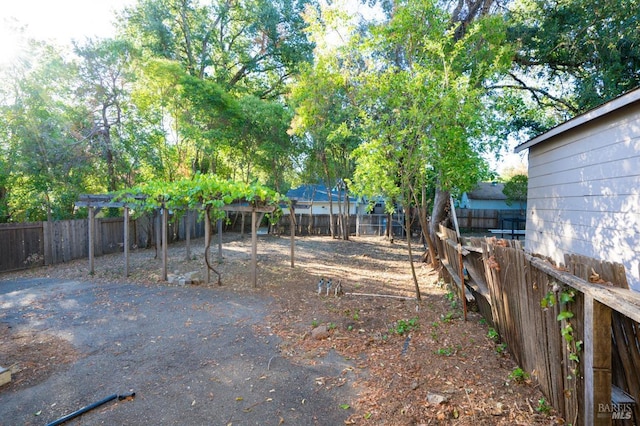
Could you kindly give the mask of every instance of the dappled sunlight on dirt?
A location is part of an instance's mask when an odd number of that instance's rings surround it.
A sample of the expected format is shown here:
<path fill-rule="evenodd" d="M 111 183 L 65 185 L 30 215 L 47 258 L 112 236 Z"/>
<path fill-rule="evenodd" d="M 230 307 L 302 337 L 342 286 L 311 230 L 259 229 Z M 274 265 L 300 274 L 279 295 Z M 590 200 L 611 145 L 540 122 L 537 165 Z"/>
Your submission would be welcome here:
<path fill-rule="evenodd" d="M 422 253 L 421 246 L 414 246 L 416 272 L 422 300 L 418 302 L 410 268 L 406 242 L 398 241 L 392 244 L 380 237 L 355 237 L 349 242 L 325 237 L 295 238 L 295 267 L 291 267 L 291 249 L 289 236 L 260 235 L 258 239 L 257 288 L 251 285 L 251 237 L 225 233 L 222 239 L 222 262 L 218 262 L 218 236 L 212 239 L 209 258 L 221 276 L 222 285 L 233 290 L 269 296 L 273 302 L 272 314 L 254 330 L 265 336 L 276 334 L 282 339 L 279 348 L 282 355 L 297 363 L 313 364 L 334 356 L 349 373 L 356 374 L 355 387 L 359 397 L 354 401 L 345 401 L 345 409 L 350 410 L 349 424 L 413 425 L 417 424 L 498 425 L 562 424 L 545 408 L 543 396 L 529 378 L 519 382 L 512 374 L 517 367 L 509 355 L 506 347 L 491 337 L 490 329 L 478 313 L 471 311 L 465 323 L 458 298 L 438 278 L 438 273 L 420 261 Z M 108 282 L 134 282 L 149 286 L 176 285 L 160 281 L 161 263 L 153 249 L 132 251 L 130 261 L 130 277 L 123 277 L 124 261 L 122 254 L 103 256 L 95 260 L 95 276 L 89 277 L 87 260 L 20 272 L 16 275 L 49 276 L 69 279 L 80 278 Z M 204 242 L 200 239 L 191 242 L 189 259 L 184 241 L 170 246 L 168 270 L 172 275 L 204 270 Z M 317 293 L 320 278 L 342 284 L 343 296 L 335 297 L 333 291 Z M 321 378 L 321 386 L 342 386 L 341 377 Z M 326 336 L 318 339 L 312 337 L 312 330 L 319 326 L 326 326 Z M 199 284 L 215 286 L 216 276 L 211 274 L 212 284 Z"/>

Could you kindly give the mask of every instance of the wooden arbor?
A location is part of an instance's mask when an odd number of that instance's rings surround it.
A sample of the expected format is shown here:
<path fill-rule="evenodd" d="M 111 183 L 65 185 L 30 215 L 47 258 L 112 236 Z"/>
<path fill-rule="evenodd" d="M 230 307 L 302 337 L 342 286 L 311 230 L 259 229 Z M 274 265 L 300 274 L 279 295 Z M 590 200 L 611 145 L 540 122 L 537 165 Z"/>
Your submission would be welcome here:
<path fill-rule="evenodd" d="M 124 272 L 125 276 L 129 276 L 129 222 L 130 210 L 146 205 L 145 210 L 150 210 L 149 204 L 153 205 L 155 209 L 159 211 L 162 219 L 161 230 L 161 235 L 158 239 L 162 244 L 161 248 L 162 270 L 162 279 L 167 281 L 168 273 L 168 229 L 169 203 L 163 201 L 151 203 L 147 203 L 150 195 L 123 196 L 109 195 L 82 195 L 76 203 L 77 207 L 87 207 L 89 211 L 89 263 L 90 273 L 94 274 L 95 215 L 97 209 L 114 207 L 124 209 L 124 249 L 125 263 Z M 231 203 L 228 195 L 223 197 L 228 203 L 224 202 L 222 197 L 206 204 L 201 202 L 182 205 L 182 209 L 196 208 L 205 210 L 205 247 L 209 247 L 211 234 L 211 220 L 210 213 L 211 205 L 215 203 L 217 211 L 232 212 L 250 212 L 252 219 L 252 229 L 251 280 L 253 286 L 257 286 L 257 231 L 258 227 L 257 218 L 257 213 L 273 213 L 276 209 L 275 204 L 259 203 Z M 205 273 L 205 279 L 207 283 L 211 280 L 208 266 Z M 175 201 L 171 205 L 173 209 L 180 208 Z M 291 263 L 293 266 L 293 240 L 292 243 L 292 259 Z M 187 234 L 187 243 L 189 243 L 189 234 Z M 160 198 L 156 193 L 154 199 Z"/>

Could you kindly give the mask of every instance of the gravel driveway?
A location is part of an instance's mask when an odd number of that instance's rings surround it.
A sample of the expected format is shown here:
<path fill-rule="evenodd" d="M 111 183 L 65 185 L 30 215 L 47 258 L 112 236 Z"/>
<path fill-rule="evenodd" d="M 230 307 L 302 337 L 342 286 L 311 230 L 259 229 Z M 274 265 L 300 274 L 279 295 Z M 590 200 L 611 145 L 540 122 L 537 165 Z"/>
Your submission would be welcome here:
<path fill-rule="evenodd" d="M 255 332 L 271 306 L 271 300 L 258 294 L 240 293 L 217 287 L 146 285 L 114 283 L 105 284 L 45 278 L 25 279 L 0 280 L 0 324 L 16 332 L 26 330 L 56 335 L 70 342 L 80 355 L 74 362 L 58 366 L 47 378 L 31 386 L 6 385 L 0 388 L 0 425 L 45 425 L 67 414 L 110 395 L 135 392 L 135 398 L 125 401 L 111 401 L 66 423 L 72 425 L 311 425 L 341 425 L 351 412 L 346 406 L 355 398 L 350 382 L 354 379 L 347 363 L 333 353 L 306 365 L 293 364 L 278 353 L 279 338 L 268 332 Z"/>

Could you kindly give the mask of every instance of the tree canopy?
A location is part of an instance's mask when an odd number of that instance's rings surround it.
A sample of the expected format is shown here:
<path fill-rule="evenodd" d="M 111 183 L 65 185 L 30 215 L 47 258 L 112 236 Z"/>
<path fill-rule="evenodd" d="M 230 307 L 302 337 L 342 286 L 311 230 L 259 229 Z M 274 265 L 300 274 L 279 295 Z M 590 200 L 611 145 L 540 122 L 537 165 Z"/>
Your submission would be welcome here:
<path fill-rule="evenodd" d="M 83 216 L 73 205 L 79 194 L 113 192 L 159 183 L 192 182 L 207 176 L 244 185 L 263 185 L 283 193 L 296 183 L 318 183 L 365 197 L 385 197 L 390 209 L 420 207 L 424 221 L 430 208 L 432 225 L 442 220 L 448 196 L 468 189 L 492 173 L 486 158 L 496 157 L 509 141 L 520 141 L 639 85 L 640 19 L 637 0 L 515 0 L 505 3 L 494 0 L 384 0 L 367 2 L 374 12 L 369 20 L 349 13 L 349 2 L 325 4 L 311 0 L 201 1 L 193 0 L 139 0 L 117 13 L 114 39 L 88 39 L 65 48 L 23 36 L 19 60 L 0 65 L 0 221 L 50 220 Z M 349 238 L 344 228 L 334 234 Z"/>

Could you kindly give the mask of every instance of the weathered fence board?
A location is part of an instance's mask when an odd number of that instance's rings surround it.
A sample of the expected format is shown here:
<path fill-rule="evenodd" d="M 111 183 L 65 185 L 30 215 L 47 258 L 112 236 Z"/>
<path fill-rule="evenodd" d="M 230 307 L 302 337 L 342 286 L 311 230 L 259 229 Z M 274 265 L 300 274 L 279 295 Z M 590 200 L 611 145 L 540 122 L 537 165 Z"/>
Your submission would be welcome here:
<path fill-rule="evenodd" d="M 567 269 L 557 268 L 524 252 L 517 241 L 474 238 L 464 239 L 466 251 L 464 265 L 467 271 L 467 286 L 473 289 L 482 313 L 497 330 L 520 367 L 534 375 L 550 404 L 571 424 L 611 424 L 612 414 L 605 409 L 611 406 L 614 385 L 638 400 L 640 396 L 640 345 L 637 320 L 640 316 L 640 297 L 634 292 L 611 286 L 627 287 L 624 268 L 618 264 L 574 255 L 566 257 Z M 458 281 L 455 254 L 450 249 L 458 239 L 454 231 L 441 227 L 438 245 L 447 274 Z M 573 294 L 573 301 L 563 304 L 559 302 L 562 291 Z M 542 306 L 541 302 L 550 293 L 556 297 L 556 303 Z M 632 412 L 637 422 L 640 417 L 636 403 Z M 572 316 L 558 320 L 561 312 L 570 312 Z M 608 285 L 591 284 L 597 278 Z M 486 292 L 479 291 L 484 284 L 487 288 Z"/>
<path fill-rule="evenodd" d="M 88 229 L 88 219 L 78 219 L 48 222 L 0 224 L 0 272 L 5 272 L 38 266 L 61 263 L 88 257 L 89 248 Z M 124 218 L 103 218 L 95 219 L 95 229 L 94 253 L 96 256 L 124 251 Z M 147 247 L 155 243 L 154 222 L 152 217 L 145 216 L 130 221 L 129 247 Z M 195 238 L 204 236 L 204 222 L 199 219 L 197 212 L 191 212 L 190 237 Z M 176 223 L 172 223 L 171 230 L 175 230 L 172 240 L 183 240 L 186 236 L 183 216 Z"/>
<path fill-rule="evenodd" d="M 523 217 L 523 213 L 517 210 L 480 209 L 464 209 L 456 208 L 456 215 L 458 220 L 459 228 L 462 229 L 476 231 L 485 231 L 489 229 L 511 229 L 512 224 L 506 220 L 504 222 L 503 219 L 517 217 Z"/>
<path fill-rule="evenodd" d="M 459 227 L 462 229 L 471 229 L 469 230 L 497 228 L 498 226 L 498 210 L 484 210 L 462 209 L 456 209 L 456 213 Z"/>
<path fill-rule="evenodd" d="M 0 224 L 0 271 L 9 271 L 27 268 L 34 266 L 40 266 L 44 264 L 44 241 L 42 233 L 42 222 L 36 222 L 27 224 Z"/>

